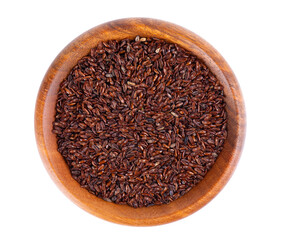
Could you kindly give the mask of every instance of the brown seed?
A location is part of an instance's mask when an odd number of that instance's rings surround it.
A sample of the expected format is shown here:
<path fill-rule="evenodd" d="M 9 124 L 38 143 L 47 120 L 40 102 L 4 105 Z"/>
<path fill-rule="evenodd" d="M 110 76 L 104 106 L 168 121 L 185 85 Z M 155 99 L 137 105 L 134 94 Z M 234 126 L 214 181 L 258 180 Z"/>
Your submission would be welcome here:
<path fill-rule="evenodd" d="M 176 113 L 172 112 L 171 113 L 172 115 L 176 117 L 178 117 L 178 115 Z"/>
<path fill-rule="evenodd" d="M 165 204 L 175 200 L 189 191 L 202 179 L 215 162 L 221 151 L 227 135 L 227 113 L 225 109 L 226 104 L 224 100 L 223 86 L 210 71 L 207 66 L 186 50 L 177 45 L 157 39 L 138 36 L 134 39 L 113 40 L 99 43 L 88 55 L 79 60 L 67 77 L 62 82 L 57 96 L 56 113 L 53 125 L 53 132 L 57 137 L 58 150 L 66 161 L 72 176 L 80 185 L 91 193 L 104 200 L 118 204 L 127 204 L 134 208 Z"/>
<path fill-rule="evenodd" d="M 128 81 L 127 80 L 127 84 L 132 86 L 136 86 L 136 84 L 132 82 Z"/>

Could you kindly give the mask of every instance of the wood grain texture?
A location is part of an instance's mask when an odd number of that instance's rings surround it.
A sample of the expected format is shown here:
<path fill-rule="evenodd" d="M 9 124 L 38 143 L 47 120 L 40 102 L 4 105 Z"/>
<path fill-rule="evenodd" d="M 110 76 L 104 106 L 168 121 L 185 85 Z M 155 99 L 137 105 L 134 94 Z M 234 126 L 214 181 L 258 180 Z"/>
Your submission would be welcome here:
<path fill-rule="evenodd" d="M 246 125 L 244 104 L 239 85 L 231 69 L 223 58 L 211 45 L 195 34 L 179 26 L 167 22 L 151 19 L 133 18 L 113 21 L 98 26 L 82 34 L 63 49 L 50 66 L 42 82 L 37 99 L 35 113 L 35 129 L 36 139 L 40 155 L 47 170 L 54 181 L 64 194 L 80 207 L 92 214 L 109 221 L 122 224 L 140 226 L 146 226 L 164 224 L 180 219 L 189 215 L 200 209 L 218 194 L 230 178 L 237 164 L 243 147 Z M 101 41 L 113 39 L 134 38 L 138 35 L 145 37 L 155 37 L 179 44 L 183 48 L 187 49 L 203 61 L 223 84 L 225 90 L 228 116 L 228 135 L 223 150 L 212 168 L 201 182 L 185 195 L 167 205 L 155 206 L 137 209 L 130 207 L 107 202 L 91 194 L 80 186 L 71 176 L 69 170 L 62 157 L 57 150 L 56 136 L 52 132 L 52 124 L 55 114 L 55 105 L 60 82 L 65 78 L 76 63 Z"/>

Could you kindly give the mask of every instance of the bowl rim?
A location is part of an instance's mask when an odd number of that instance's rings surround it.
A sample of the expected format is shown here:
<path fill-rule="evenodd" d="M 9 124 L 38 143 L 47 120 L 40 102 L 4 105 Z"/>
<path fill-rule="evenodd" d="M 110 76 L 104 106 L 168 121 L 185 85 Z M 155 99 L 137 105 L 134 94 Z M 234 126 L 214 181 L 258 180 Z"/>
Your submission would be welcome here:
<path fill-rule="evenodd" d="M 229 180 L 233 173 L 237 165 L 243 148 L 246 130 L 246 117 L 244 103 L 240 87 L 234 74 L 229 66 L 222 56 L 218 53 L 216 49 L 196 34 L 186 29 L 175 24 L 160 20 L 147 18 L 125 18 L 104 23 L 85 32 L 68 44 L 58 55 L 52 63 L 46 73 L 39 90 L 36 102 L 35 113 L 35 133 L 38 149 L 43 163 L 52 179 L 64 194 L 81 208 L 92 214 L 109 221 L 121 224 L 137 226 L 146 226 L 163 224 L 175 221 L 185 217 L 199 210 L 209 202 L 219 193 Z M 70 56 L 69 52 L 86 51 L 89 49 L 84 49 L 84 44 L 96 37 L 100 38 L 99 32 L 103 34 L 107 26 L 111 29 L 118 25 L 121 29 L 132 28 L 137 28 L 141 31 L 148 28 L 159 31 L 167 36 L 171 32 L 168 32 L 167 28 L 183 37 L 183 41 L 192 41 L 193 46 L 199 48 L 194 50 L 211 57 L 210 58 L 220 70 L 222 75 L 220 78 L 225 79 L 228 83 L 231 82 L 230 87 L 233 98 L 237 120 L 237 136 L 231 157 L 227 166 L 216 183 L 209 189 L 207 193 L 191 206 L 186 207 L 182 211 L 164 214 L 158 217 L 145 219 L 131 219 L 107 215 L 101 209 L 104 205 L 100 205 L 93 209 L 82 202 L 81 196 L 75 196 L 73 190 L 74 186 L 68 187 L 57 171 L 57 167 L 51 161 L 48 150 L 50 144 L 45 135 L 45 116 L 51 113 L 46 103 L 47 99 L 50 95 L 49 91 L 54 83 L 55 78 L 63 77 L 63 74 L 71 67 L 71 63 L 67 64 Z M 126 205 L 121 207 L 126 209 Z M 214 63 L 206 63 L 207 65 Z"/>

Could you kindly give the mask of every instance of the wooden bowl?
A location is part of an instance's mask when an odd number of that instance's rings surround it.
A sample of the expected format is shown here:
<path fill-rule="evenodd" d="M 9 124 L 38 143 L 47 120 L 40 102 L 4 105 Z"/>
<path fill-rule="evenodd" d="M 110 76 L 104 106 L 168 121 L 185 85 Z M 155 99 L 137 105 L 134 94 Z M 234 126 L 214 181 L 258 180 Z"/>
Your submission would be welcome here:
<path fill-rule="evenodd" d="M 235 169 L 242 150 L 245 134 L 245 112 L 243 98 L 237 81 L 232 71 L 224 59 L 212 46 L 195 34 L 179 26 L 166 22 L 152 19 L 132 18 L 112 21 L 93 28 L 78 37 L 62 50 L 50 66 L 42 82 L 37 99 L 35 113 L 35 131 L 38 148 L 45 167 L 56 184 L 70 199 L 80 207 L 88 212 L 101 218 L 112 222 L 129 225 L 144 226 L 156 225 L 168 223 L 185 217 L 200 209 L 216 196 L 230 178 Z M 60 83 L 80 59 L 89 53 L 90 49 L 96 46 L 98 42 L 113 39 L 134 38 L 138 35 L 148 37 L 157 37 L 177 44 L 190 51 L 207 65 L 224 86 L 226 98 L 228 119 L 228 135 L 223 149 L 214 165 L 201 182 L 185 195 L 169 204 L 135 209 L 129 206 L 114 204 L 98 198 L 82 188 L 71 176 L 69 169 L 61 155 L 57 150 L 56 136 L 52 132 L 52 124 L 55 114 L 55 104 Z"/>

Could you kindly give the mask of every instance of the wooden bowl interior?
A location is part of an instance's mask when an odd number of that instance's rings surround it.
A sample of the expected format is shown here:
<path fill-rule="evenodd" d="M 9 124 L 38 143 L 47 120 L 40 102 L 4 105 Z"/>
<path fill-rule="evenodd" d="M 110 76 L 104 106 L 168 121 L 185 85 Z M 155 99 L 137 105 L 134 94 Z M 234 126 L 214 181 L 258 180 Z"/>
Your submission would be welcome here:
<path fill-rule="evenodd" d="M 125 20 L 114 21 L 94 28 L 83 34 L 67 46 L 57 57 L 50 67 L 44 78 L 38 96 L 35 117 L 35 123 L 36 137 L 41 157 L 50 175 L 62 191 L 73 201 L 83 209 L 101 218 L 114 222 L 131 225 L 155 225 L 170 222 L 186 216 L 198 210 L 208 202 L 219 192 L 229 179 L 237 163 L 242 147 L 244 136 L 244 113 L 243 102 L 237 81 L 230 68 L 221 56 L 206 42 L 191 32 L 178 26 L 157 20 L 145 19 L 123 19 Z M 80 186 L 71 176 L 69 169 L 61 155 L 57 150 L 56 136 L 52 132 L 52 124 L 55 114 L 55 105 L 60 83 L 81 58 L 89 53 L 90 49 L 96 46 L 98 42 L 113 39 L 135 38 L 138 34 L 143 37 L 156 37 L 178 44 L 200 58 L 212 71 L 224 86 L 226 98 L 228 118 L 228 135 L 224 147 L 215 164 L 202 181 L 189 192 L 177 200 L 166 205 L 135 209 L 131 207 L 107 202 L 91 194 Z"/>

